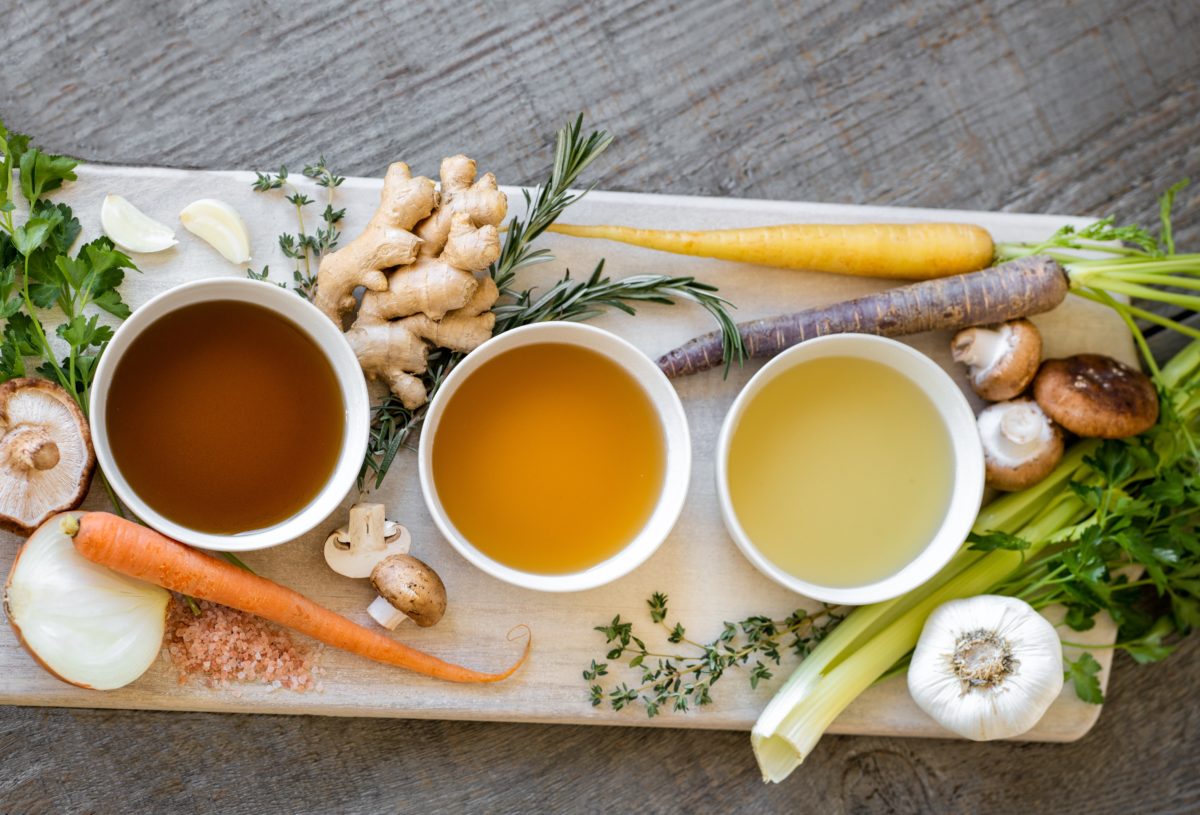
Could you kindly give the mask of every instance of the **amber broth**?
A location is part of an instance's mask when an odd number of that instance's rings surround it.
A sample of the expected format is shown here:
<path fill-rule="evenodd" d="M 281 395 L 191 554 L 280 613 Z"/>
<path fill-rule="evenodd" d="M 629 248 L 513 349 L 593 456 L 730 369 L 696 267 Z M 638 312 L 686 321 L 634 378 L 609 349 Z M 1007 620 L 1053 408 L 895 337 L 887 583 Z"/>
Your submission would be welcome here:
<path fill-rule="evenodd" d="M 855 587 L 887 578 L 912 561 L 932 539 L 945 517 L 953 488 L 954 456 L 950 435 L 935 405 L 912 381 L 880 363 L 854 358 L 820 358 L 799 364 L 767 383 L 747 405 L 731 438 L 728 462 L 729 495 L 738 521 L 754 546 L 780 569 L 808 582 L 827 587 Z"/>
<path fill-rule="evenodd" d="M 293 323 L 265 308 L 237 301 L 210 301 L 184 307 L 160 317 L 130 343 L 113 373 L 104 420 L 115 465 L 136 494 L 165 518 L 194 530 L 218 534 L 238 534 L 266 528 L 290 518 L 314 499 L 334 471 L 345 430 L 345 406 L 332 365 L 318 346 Z"/>
<path fill-rule="evenodd" d="M 545 575 L 578 572 L 604 561 L 629 543 L 649 519 L 662 489 L 665 465 L 665 435 L 649 397 L 632 376 L 604 355 L 570 344 L 542 344 L 513 348 L 484 363 L 453 393 L 441 416 L 432 447 L 432 467 L 436 492 L 451 522 L 461 534 L 485 555 L 516 570 Z"/>

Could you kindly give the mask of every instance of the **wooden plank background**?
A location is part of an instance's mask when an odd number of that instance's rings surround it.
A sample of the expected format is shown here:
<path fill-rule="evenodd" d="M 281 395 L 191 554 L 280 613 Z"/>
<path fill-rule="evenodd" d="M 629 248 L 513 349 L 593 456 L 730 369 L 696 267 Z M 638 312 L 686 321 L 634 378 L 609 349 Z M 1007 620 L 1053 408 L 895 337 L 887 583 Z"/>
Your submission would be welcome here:
<path fill-rule="evenodd" d="M 52 147 L 90 160 L 209 168 L 299 165 L 321 152 L 346 173 L 377 174 L 395 157 L 428 166 L 450 150 L 466 149 L 510 184 L 540 179 L 552 129 L 579 109 L 620 137 L 592 177 L 609 189 L 943 207 L 1106 214 L 1152 222 L 1157 191 L 1184 175 L 1200 176 L 1200 6 L 1194 2 L 736 2 L 405 2 L 41 0 L 10 4 L 1 33 L 0 117 Z M 0 709 L 0 812 L 222 811 L 227 812 L 533 811 L 1184 812 L 1200 807 L 1200 783 L 1192 767 L 1200 724 L 1191 689 L 1200 661 L 1200 646 L 1190 642 L 1165 664 L 1140 668 L 1118 657 L 1106 712 L 1091 735 L 1073 746 L 985 744 L 829 737 L 806 766 L 781 788 L 759 785 L 744 734 L 426 722 L 20 709 Z M 1177 236 L 1183 246 L 1200 246 L 1200 195 L 1179 207 Z"/>

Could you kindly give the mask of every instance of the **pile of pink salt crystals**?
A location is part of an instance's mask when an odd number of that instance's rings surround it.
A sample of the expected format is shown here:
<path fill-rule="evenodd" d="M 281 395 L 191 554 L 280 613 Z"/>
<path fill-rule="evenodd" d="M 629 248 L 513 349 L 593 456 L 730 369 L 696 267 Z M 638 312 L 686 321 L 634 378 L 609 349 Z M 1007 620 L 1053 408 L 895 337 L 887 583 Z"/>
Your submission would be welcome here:
<path fill-rule="evenodd" d="M 317 663 L 318 650 L 308 645 L 296 643 L 289 632 L 260 617 L 206 601 L 196 601 L 201 613 L 197 616 L 185 601 L 175 595 L 169 607 L 164 645 L 178 673 L 180 684 L 187 684 L 194 676 L 211 688 L 231 688 L 237 685 L 257 683 L 300 692 L 323 689 L 318 677 L 322 672 Z"/>

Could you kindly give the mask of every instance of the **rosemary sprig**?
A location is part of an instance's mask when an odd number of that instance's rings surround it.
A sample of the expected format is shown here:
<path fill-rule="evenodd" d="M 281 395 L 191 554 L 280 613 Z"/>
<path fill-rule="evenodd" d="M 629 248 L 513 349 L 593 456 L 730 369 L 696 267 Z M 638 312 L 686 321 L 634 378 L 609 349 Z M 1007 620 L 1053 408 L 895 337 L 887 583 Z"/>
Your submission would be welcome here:
<path fill-rule="evenodd" d="M 554 259 L 546 248 L 534 248 L 531 243 L 570 206 L 593 187 L 573 192 L 571 188 L 582 171 L 610 145 L 613 138 L 601 130 L 583 136 L 582 116 L 557 132 L 554 165 L 548 180 L 532 193 L 523 192 L 528 210 L 525 219 L 513 218 L 507 227 L 500 255 L 488 270 L 501 292 L 501 302 L 493 309 L 497 318 L 494 334 L 524 325 L 555 320 L 586 321 L 612 307 L 633 315 L 635 301 L 671 304 L 682 298 L 699 304 L 717 319 L 723 334 L 726 361 L 746 358 L 737 327 L 727 310 L 729 303 L 715 294 L 716 288 L 687 277 L 640 275 L 615 281 L 603 276 L 603 260 L 586 280 L 574 280 L 568 272 L 540 294 L 535 287 L 516 290 L 512 285 L 519 269 Z M 423 420 L 426 408 L 408 410 L 391 394 L 375 409 L 369 446 L 359 477 L 360 490 L 371 476 L 375 488 L 379 488 L 397 454 L 413 437 Z M 429 371 L 423 379 L 431 399 L 444 376 L 463 355 L 444 352 L 431 353 Z"/>
<path fill-rule="evenodd" d="M 256 173 L 256 179 L 252 186 L 255 191 L 263 192 L 279 189 L 285 190 L 285 198 L 296 210 L 298 234 L 284 233 L 278 236 L 279 247 L 285 256 L 294 260 L 292 289 L 306 299 L 311 299 L 315 290 L 317 270 L 321 259 L 337 246 L 340 236 L 338 225 L 344 217 L 345 209 L 334 209 L 334 190 L 346 180 L 329 169 L 325 157 L 321 156 L 315 164 L 304 166 L 302 174 L 327 190 L 326 206 L 321 216 L 322 224 L 310 235 L 304 223 L 304 210 L 315 201 L 288 182 L 289 172 L 286 166 L 281 166 L 277 173 Z M 248 278 L 259 280 L 269 280 L 269 266 L 264 266 L 261 271 L 247 270 Z"/>
<path fill-rule="evenodd" d="M 592 706 L 607 704 L 617 711 L 641 702 L 649 718 L 668 708 L 679 712 L 712 703 L 711 688 L 730 670 L 746 668 L 751 689 L 773 676 L 770 665 L 780 665 L 785 651 L 802 658 L 841 621 L 842 616 L 834 607 L 826 606 L 814 612 L 798 609 L 781 621 L 762 616 L 751 616 L 737 623 L 725 622 L 721 633 L 712 642 L 702 643 L 689 639 L 682 624 L 668 622 L 668 597 L 662 593 L 654 593 L 647 602 L 650 619 L 664 630 L 669 646 L 662 651 L 651 651 L 643 639 L 634 633 L 634 624 L 615 616 L 609 624 L 596 627 L 610 647 L 603 662 L 592 661 L 581 675 L 588 684 Z M 639 677 L 630 685 L 626 680 L 606 688 L 601 678 L 609 675 L 609 663 L 620 660 Z"/>

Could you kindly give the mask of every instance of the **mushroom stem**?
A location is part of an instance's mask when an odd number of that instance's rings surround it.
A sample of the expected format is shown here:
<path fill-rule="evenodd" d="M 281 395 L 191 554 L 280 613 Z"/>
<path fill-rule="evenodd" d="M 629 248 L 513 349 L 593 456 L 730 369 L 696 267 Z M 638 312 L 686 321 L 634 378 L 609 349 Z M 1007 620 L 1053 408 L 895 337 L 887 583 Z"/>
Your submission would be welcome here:
<path fill-rule="evenodd" d="M 1042 435 L 1045 424 L 1044 417 L 1030 405 L 1024 405 L 1011 408 L 1005 411 L 1000 423 L 1000 429 L 1003 436 L 1014 444 L 1024 447 L 1038 441 Z"/>
<path fill-rule="evenodd" d="M 377 596 L 368 607 L 367 611 L 369 616 L 379 624 L 389 630 L 393 630 L 406 620 L 409 619 L 407 615 L 397 609 L 383 596 Z"/>
<path fill-rule="evenodd" d="M 60 461 L 60 452 L 58 446 L 46 432 L 39 428 L 23 428 L 12 434 L 6 443 L 9 456 L 17 465 L 26 470 L 37 470 L 42 471 L 53 469 Z"/>
<path fill-rule="evenodd" d="M 956 337 L 952 349 L 953 359 L 973 369 L 986 370 L 992 368 L 1010 348 L 1011 327 L 1005 324 L 996 329 L 975 327 L 961 331 Z"/>
<path fill-rule="evenodd" d="M 359 542 L 364 550 L 384 551 L 385 547 L 385 508 L 383 504 L 357 504 L 350 509 L 349 516 L 349 532 L 351 540 Z"/>

